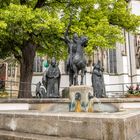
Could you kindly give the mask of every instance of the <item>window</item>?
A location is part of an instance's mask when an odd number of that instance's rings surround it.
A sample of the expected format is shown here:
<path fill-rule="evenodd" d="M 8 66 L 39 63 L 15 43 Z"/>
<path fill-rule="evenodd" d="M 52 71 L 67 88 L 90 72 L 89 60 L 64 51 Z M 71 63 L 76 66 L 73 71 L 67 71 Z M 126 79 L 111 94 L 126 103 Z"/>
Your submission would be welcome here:
<path fill-rule="evenodd" d="M 36 56 L 34 60 L 33 71 L 34 72 L 42 72 L 43 70 L 43 61 L 42 57 L 38 56 Z"/>
<path fill-rule="evenodd" d="M 108 54 L 108 63 L 109 61 L 108 66 L 109 64 L 109 70 L 108 68 L 109 72 L 110 73 L 117 73 L 117 69 L 116 56 L 116 49 L 109 49 Z"/>
<path fill-rule="evenodd" d="M 140 67 L 140 34 L 139 34 L 135 36 L 135 52 L 136 64 L 136 68 L 139 69 Z"/>
<path fill-rule="evenodd" d="M 14 64 L 8 64 L 8 77 L 15 77 L 15 69 L 16 65 Z"/>

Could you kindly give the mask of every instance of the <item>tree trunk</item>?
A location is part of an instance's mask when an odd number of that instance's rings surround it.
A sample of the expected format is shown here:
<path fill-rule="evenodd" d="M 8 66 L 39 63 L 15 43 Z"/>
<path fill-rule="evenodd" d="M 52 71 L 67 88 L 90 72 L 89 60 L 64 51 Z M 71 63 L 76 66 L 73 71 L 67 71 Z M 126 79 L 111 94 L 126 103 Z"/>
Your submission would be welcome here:
<path fill-rule="evenodd" d="M 33 64 L 35 56 L 36 49 L 36 45 L 32 45 L 34 44 L 30 42 L 26 42 L 24 46 L 21 51 L 22 51 L 22 58 L 20 66 L 20 80 L 19 91 L 18 98 L 30 98 L 32 97 L 31 90 L 31 86 L 33 71 Z"/>

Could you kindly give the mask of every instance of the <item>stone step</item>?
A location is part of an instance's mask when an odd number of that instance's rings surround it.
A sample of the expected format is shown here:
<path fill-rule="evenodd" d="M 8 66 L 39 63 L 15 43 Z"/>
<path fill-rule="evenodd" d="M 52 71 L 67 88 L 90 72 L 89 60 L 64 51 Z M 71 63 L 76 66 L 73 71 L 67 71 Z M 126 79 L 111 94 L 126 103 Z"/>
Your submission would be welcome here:
<path fill-rule="evenodd" d="M 73 138 L 67 137 L 58 137 L 52 136 L 40 135 L 27 133 L 21 132 L 17 132 L 2 130 L 0 130 L 0 140 L 86 140 L 84 139 Z"/>

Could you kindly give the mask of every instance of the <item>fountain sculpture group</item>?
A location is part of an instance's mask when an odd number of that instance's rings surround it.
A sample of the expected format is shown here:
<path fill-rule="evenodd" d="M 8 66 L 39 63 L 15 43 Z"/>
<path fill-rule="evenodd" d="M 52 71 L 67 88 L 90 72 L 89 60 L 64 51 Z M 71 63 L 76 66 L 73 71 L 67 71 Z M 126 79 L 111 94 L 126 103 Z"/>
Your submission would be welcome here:
<path fill-rule="evenodd" d="M 92 87 L 85 85 L 84 84 L 83 79 L 86 73 L 86 59 L 84 51 L 84 47 L 86 47 L 88 42 L 88 38 L 84 36 L 79 37 L 75 32 L 72 39 L 69 38 L 68 34 L 64 34 L 64 40 L 68 47 L 68 56 L 66 66 L 66 70 L 69 75 L 69 97 L 71 101 L 69 106 L 69 110 L 79 112 L 88 111 L 92 112 L 94 110 L 92 109 L 91 108 L 91 97 L 96 96 L 94 97 L 101 98 L 106 97 L 105 93 L 105 89 L 103 75 L 103 69 L 101 66 L 100 61 L 93 65 L 93 70 L 91 79 L 92 81 Z M 50 98 L 56 98 L 60 97 L 59 91 L 61 74 L 55 58 L 56 57 L 53 57 L 49 66 L 46 70 L 43 77 L 43 81 L 42 82 L 44 86 L 41 86 L 41 83 L 39 82 L 36 89 L 36 93 L 37 97 Z M 79 86 L 78 80 L 78 76 L 80 70 L 81 78 L 80 84 Z"/>
<path fill-rule="evenodd" d="M 139 140 L 140 128 L 140 99 L 133 99 L 133 100 L 122 98 L 118 99 L 97 99 L 100 97 L 105 97 L 105 91 L 103 79 L 103 69 L 102 69 L 99 61 L 93 66 L 92 79 L 92 87 L 86 85 L 81 81 L 80 85 L 78 85 L 78 80 L 77 78 L 79 70 L 84 70 L 84 76 L 86 71 L 85 69 L 86 65 L 85 61 L 83 48 L 87 42 L 87 38 L 83 37 L 78 37 L 75 33 L 74 37 L 76 37 L 76 44 L 69 44 L 70 46 L 69 56 L 67 61 L 67 65 L 70 81 L 69 94 L 70 102 L 66 99 L 58 99 L 60 96 L 59 92 L 60 80 L 61 76 L 60 71 L 56 62 L 55 58 L 52 58 L 50 66 L 47 69 L 44 74 L 43 81 L 44 86 L 42 86 L 41 82 L 38 83 L 36 91 L 38 97 L 45 98 L 45 97 L 50 99 L 39 100 L 37 99 L 16 99 L 0 100 L 1 104 L 0 105 L 0 138 L 4 140 L 5 139 L 23 139 L 34 140 L 32 139 L 41 140 L 51 139 L 64 140 L 84 140 L 82 139 L 95 140 Z M 77 47 L 74 55 L 71 47 Z M 95 113 L 72 113 L 74 112 L 93 112 Z M 11 109 L 11 112 L 4 109 Z M 92 100 L 93 96 L 98 97 L 93 99 Z M 83 74 L 80 78 L 83 79 Z M 96 113 L 98 110 L 101 113 Z M 85 40 L 85 44 L 83 45 L 84 40 Z M 78 53 L 82 51 L 82 54 Z M 67 107 L 69 102 L 69 108 Z"/>

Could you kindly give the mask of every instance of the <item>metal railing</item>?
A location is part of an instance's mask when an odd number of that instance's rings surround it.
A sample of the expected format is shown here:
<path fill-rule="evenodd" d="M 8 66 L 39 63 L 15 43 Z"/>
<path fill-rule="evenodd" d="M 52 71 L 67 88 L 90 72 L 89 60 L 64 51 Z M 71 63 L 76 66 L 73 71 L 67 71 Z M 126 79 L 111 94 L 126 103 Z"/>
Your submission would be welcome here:
<path fill-rule="evenodd" d="M 26 82 L 21 82 L 10 80 L 11 81 L 5 80 L 0 80 L 0 97 L 9 98 L 15 98 L 19 95 L 18 94 L 19 91 L 24 92 L 24 91 L 28 92 L 27 90 L 19 90 L 19 86 L 20 84 L 31 85 L 31 91 L 28 91 L 31 92 L 31 93 L 34 97 L 35 95 L 36 84 L 32 83 L 31 84 Z"/>
<path fill-rule="evenodd" d="M 106 93 L 108 96 L 117 96 L 117 95 L 122 97 L 126 97 L 124 96 L 130 92 L 130 91 L 135 92 L 140 92 L 140 83 L 139 82 L 136 82 L 132 83 L 123 83 L 111 84 L 107 84 L 105 85 Z"/>
<path fill-rule="evenodd" d="M 19 85 L 22 84 L 31 85 L 31 91 L 28 91 L 34 96 L 36 96 L 36 87 L 37 83 L 35 84 L 36 83 L 31 83 L 21 82 L 10 80 L 11 81 L 5 80 L 0 80 L 0 97 L 11 98 L 16 98 L 18 96 L 18 92 L 21 91 L 21 92 L 23 91 L 24 92 L 24 90 L 19 90 Z M 140 93 L 140 86 L 139 88 L 140 83 L 136 82 L 134 83 L 125 83 L 109 84 L 105 84 L 106 95 L 109 97 L 111 96 L 112 98 L 112 96 L 117 97 L 125 97 L 126 94 L 132 90 L 134 91 L 132 92 L 139 91 Z M 62 92 L 62 90 L 66 87 L 60 87 L 60 92 Z M 26 89 L 25 91 L 28 92 Z"/>

